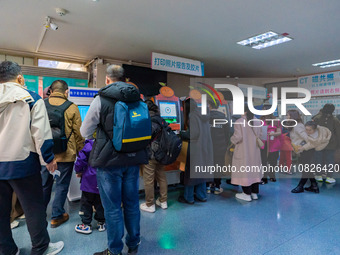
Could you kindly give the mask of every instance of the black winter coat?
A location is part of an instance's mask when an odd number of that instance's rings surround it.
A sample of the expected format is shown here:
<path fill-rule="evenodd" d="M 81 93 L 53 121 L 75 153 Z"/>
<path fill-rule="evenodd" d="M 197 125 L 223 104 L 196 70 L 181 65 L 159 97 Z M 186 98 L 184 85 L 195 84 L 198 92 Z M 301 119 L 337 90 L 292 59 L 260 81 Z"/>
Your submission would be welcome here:
<path fill-rule="evenodd" d="M 215 166 L 217 164 L 221 166 L 225 166 L 225 155 L 229 142 L 230 136 L 230 132 L 229 123 L 225 124 L 216 124 L 214 128 L 214 120 L 217 119 L 226 119 L 225 115 L 223 113 L 216 110 L 212 110 L 211 112 L 210 110 L 210 119 L 209 121 L 212 140 L 213 146 L 214 162 Z"/>
<path fill-rule="evenodd" d="M 201 115 L 197 107 L 191 106 L 189 117 L 190 121 L 189 126 L 189 131 L 182 131 L 180 135 L 181 135 L 182 140 L 186 140 L 189 141 L 187 156 L 187 160 L 184 175 L 184 184 L 190 186 L 199 184 L 203 182 L 207 182 L 212 180 L 213 176 L 208 173 L 199 173 L 195 172 L 196 166 L 199 167 L 212 166 L 214 165 L 212 141 L 211 137 L 209 121 L 209 115 Z"/>
<path fill-rule="evenodd" d="M 89 161 L 92 167 L 102 168 L 121 167 L 144 164 L 148 164 L 148 154 L 146 149 L 131 153 L 125 153 L 116 151 L 113 145 L 112 139 L 113 137 L 113 125 L 115 104 L 117 101 L 130 102 L 134 102 L 140 100 L 140 94 L 138 89 L 133 85 L 122 82 L 117 82 L 103 88 L 98 92 L 101 100 L 100 123 L 97 128 L 97 136 L 91 152 Z"/>

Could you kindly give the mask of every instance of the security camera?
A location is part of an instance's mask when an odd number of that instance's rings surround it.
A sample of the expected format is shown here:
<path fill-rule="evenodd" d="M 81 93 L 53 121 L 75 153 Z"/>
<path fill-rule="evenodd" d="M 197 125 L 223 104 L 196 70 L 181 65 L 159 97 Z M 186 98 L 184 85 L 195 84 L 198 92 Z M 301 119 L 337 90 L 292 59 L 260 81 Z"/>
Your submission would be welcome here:
<path fill-rule="evenodd" d="M 54 23 L 50 23 L 50 28 L 53 30 L 58 30 L 58 25 Z"/>
<path fill-rule="evenodd" d="M 46 20 L 44 26 L 46 29 L 58 30 L 58 25 L 54 23 L 52 23 L 51 19 L 48 15 L 46 18 Z"/>

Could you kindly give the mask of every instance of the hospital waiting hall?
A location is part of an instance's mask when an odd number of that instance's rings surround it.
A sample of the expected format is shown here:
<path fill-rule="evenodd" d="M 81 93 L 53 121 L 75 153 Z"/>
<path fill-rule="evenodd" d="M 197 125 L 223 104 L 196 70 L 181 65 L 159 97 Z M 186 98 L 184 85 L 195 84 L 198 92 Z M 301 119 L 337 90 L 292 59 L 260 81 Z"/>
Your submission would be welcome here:
<path fill-rule="evenodd" d="M 239 1 L 181 1 L 35 0 L 5 0 L 0 3 L 0 151 L 0 255 L 108 255 L 135 254 L 204 255 L 340 255 L 340 38 L 338 34 L 340 2 L 335 0 Z"/>

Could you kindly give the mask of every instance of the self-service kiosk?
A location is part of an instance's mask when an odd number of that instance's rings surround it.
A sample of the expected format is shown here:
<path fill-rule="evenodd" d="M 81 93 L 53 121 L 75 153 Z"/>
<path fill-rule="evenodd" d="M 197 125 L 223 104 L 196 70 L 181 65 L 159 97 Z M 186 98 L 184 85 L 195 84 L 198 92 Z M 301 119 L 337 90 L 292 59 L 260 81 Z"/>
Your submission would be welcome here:
<path fill-rule="evenodd" d="M 181 106 L 179 98 L 175 96 L 174 91 L 169 87 L 165 86 L 160 89 L 160 94 L 156 96 L 155 97 L 155 104 L 159 106 L 160 116 L 168 123 L 172 130 L 176 131 L 180 131 L 182 126 L 182 114 L 183 110 Z"/>
<path fill-rule="evenodd" d="M 85 88 L 73 87 L 69 87 L 69 100 L 77 105 L 79 109 L 82 121 L 84 121 L 84 119 L 89 109 L 90 105 L 93 100 L 95 95 L 97 94 L 99 89 L 93 88 Z M 71 180 L 68 193 L 67 196 L 69 201 L 75 201 L 80 199 L 81 197 L 80 182 L 80 178 L 77 178 L 75 172 L 73 171 Z"/>
<path fill-rule="evenodd" d="M 160 94 L 154 97 L 155 104 L 159 107 L 160 115 L 169 125 L 174 132 L 178 133 L 182 129 L 183 123 L 183 109 L 179 98 L 175 94 L 173 90 L 170 87 L 164 86 L 160 89 Z M 180 162 L 177 161 L 172 164 L 165 167 L 166 174 L 168 183 L 168 185 L 172 185 L 180 183 L 180 172 L 179 168 Z M 140 182 L 140 189 L 144 189 L 144 186 L 142 182 Z"/>

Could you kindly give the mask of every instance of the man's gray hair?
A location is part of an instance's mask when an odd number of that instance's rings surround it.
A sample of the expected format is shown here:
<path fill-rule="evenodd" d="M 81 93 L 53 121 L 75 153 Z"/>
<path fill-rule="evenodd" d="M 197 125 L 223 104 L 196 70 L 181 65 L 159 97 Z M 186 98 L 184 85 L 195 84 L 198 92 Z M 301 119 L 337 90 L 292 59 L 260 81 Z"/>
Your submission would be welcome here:
<path fill-rule="evenodd" d="M 110 65 L 109 67 L 108 65 L 106 72 L 108 77 L 113 80 L 122 80 L 124 76 L 124 70 L 121 66 L 117 65 Z"/>

